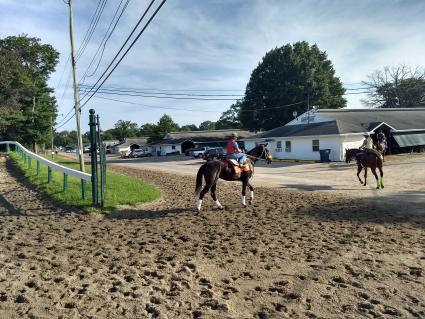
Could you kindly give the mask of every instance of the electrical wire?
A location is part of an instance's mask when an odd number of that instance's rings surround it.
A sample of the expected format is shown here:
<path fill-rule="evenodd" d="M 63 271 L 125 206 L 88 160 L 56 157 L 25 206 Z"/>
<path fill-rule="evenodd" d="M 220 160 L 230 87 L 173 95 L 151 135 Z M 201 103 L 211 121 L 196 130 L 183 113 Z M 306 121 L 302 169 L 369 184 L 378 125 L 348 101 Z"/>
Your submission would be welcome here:
<path fill-rule="evenodd" d="M 127 38 L 124 43 L 114 57 L 105 70 L 99 78 L 95 83 L 90 89 L 90 91 L 84 95 L 81 99 L 82 101 L 101 80 L 111 67 L 130 39 L 131 38 L 138 27 L 143 20 L 149 10 L 155 1 L 156 0 L 152 0 L 149 5 L 146 9 L 143 14 L 139 19 L 136 25 L 135 25 Z"/>
<path fill-rule="evenodd" d="M 96 9 L 95 13 L 93 17 L 95 17 L 94 21 L 93 23 L 93 18 L 88 30 L 87 30 L 85 38 L 84 38 L 82 43 L 77 51 L 76 56 L 76 60 L 79 60 L 84 53 L 87 47 L 87 46 L 91 39 L 102 15 L 105 7 L 108 0 L 100 0 Z M 97 10 L 99 7 L 99 3 L 100 4 L 100 8 L 101 9 Z"/>
<path fill-rule="evenodd" d="M 243 95 L 239 94 L 200 94 L 184 93 L 180 93 L 158 92 L 149 92 L 146 90 L 135 89 L 125 88 L 109 88 L 104 87 L 98 91 L 107 92 L 117 92 L 130 93 L 151 94 L 159 95 L 172 96 L 184 96 L 205 97 L 231 97 L 229 96 L 236 97 L 243 97 Z M 83 85 L 80 85 L 81 91 L 83 91 L 87 90 L 87 86 Z"/>
<path fill-rule="evenodd" d="M 80 82 L 80 83 L 84 83 L 86 77 L 90 77 L 94 75 L 97 71 L 103 58 L 107 43 L 111 37 L 116 27 L 127 7 L 130 1 L 131 0 L 126 0 L 126 2 L 122 8 L 120 13 L 114 24 L 115 17 L 116 17 L 121 6 L 124 0 L 121 0 L 107 29 L 102 40 L 99 45 L 99 46 L 94 55 Z M 88 74 L 96 59 L 99 53 L 101 52 L 99 57 L 98 62 L 94 70 L 89 74 Z M 114 22 L 112 29 L 110 28 Z"/>
<path fill-rule="evenodd" d="M 209 101 L 233 101 L 239 99 L 239 97 L 237 98 L 210 98 L 204 97 L 206 98 L 198 97 L 192 97 L 190 96 L 186 97 L 164 96 L 152 95 L 133 93 L 110 91 L 97 90 L 96 93 L 102 94 L 113 95 L 129 96 L 136 97 L 144 97 L 162 99 L 186 100 L 190 100 Z M 84 93 L 89 92 L 83 90 Z"/>

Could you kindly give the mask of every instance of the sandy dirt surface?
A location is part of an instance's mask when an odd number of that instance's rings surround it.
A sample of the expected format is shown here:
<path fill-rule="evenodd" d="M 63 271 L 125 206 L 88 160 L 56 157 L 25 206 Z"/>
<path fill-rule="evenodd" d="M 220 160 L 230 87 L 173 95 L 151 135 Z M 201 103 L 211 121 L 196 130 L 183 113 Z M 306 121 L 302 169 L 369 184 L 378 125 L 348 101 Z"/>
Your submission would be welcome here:
<path fill-rule="evenodd" d="M 425 213 L 416 206 L 412 209 L 403 201 L 385 201 L 385 194 L 378 200 L 371 196 L 360 198 L 337 192 L 298 191 L 286 188 L 257 188 L 255 204 L 244 209 L 240 207 L 240 189 L 234 184 L 219 182 L 218 195 L 225 207 L 224 211 L 214 210 L 211 199 L 205 200 L 204 211 L 198 216 L 194 214 L 194 177 L 150 170 L 116 166 L 111 169 L 151 182 L 161 188 L 163 196 L 156 202 L 104 216 L 59 207 L 26 185 L 10 165 L 1 160 L 0 168 L 0 318 L 314 318 L 425 318 Z"/>

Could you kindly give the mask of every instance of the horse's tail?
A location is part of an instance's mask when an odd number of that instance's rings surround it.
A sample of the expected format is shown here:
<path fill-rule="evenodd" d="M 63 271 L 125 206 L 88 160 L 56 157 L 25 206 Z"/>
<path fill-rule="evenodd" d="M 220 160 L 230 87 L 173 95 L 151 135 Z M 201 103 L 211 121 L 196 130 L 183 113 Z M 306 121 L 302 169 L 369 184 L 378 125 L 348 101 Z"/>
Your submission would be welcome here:
<path fill-rule="evenodd" d="M 196 178 L 196 182 L 195 195 L 198 198 L 201 191 L 202 185 L 202 181 L 203 175 L 205 171 L 206 165 L 206 163 L 199 168 Z"/>

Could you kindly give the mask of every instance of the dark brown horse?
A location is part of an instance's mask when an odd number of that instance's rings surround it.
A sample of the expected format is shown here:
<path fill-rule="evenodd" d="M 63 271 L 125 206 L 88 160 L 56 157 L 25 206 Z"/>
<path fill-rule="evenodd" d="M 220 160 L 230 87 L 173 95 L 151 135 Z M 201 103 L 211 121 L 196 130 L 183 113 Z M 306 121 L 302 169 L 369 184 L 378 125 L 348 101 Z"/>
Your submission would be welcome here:
<path fill-rule="evenodd" d="M 211 190 L 211 195 L 218 209 L 224 209 L 218 200 L 216 194 L 216 188 L 218 179 L 220 178 L 227 181 L 242 181 L 242 203 L 243 207 L 246 207 L 245 197 L 247 185 L 250 190 L 250 199 L 249 203 L 252 204 L 254 196 L 254 189 L 249 181 L 253 174 L 254 165 L 258 159 L 264 159 L 269 165 L 272 161 L 272 157 L 268 149 L 266 148 L 267 144 L 263 144 L 258 146 L 257 146 L 247 153 L 247 158 L 246 162 L 250 169 L 249 171 L 243 171 L 239 173 L 235 173 L 233 166 L 229 160 L 212 160 L 205 163 L 199 168 L 196 179 L 196 187 L 195 192 L 197 199 L 197 203 L 196 207 L 198 212 L 201 210 L 202 202 L 205 195 Z M 203 176 L 206 184 L 202 190 L 202 180 Z"/>
<path fill-rule="evenodd" d="M 365 151 L 358 149 L 345 149 L 345 162 L 348 163 L 353 159 L 358 159 L 357 156 L 360 153 L 364 152 L 364 156 L 359 160 L 357 162 L 358 169 L 357 172 L 357 176 L 361 184 L 366 185 L 367 171 L 368 166 L 370 168 L 376 179 L 377 185 L 376 189 L 384 188 L 383 179 L 383 158 L 373 153 Z M 363 168 L 364 170 L 364 183 L 359 175 Z M 378 178 L 376 171 L 377 167 L 380 173 L 380 178 Z"/>

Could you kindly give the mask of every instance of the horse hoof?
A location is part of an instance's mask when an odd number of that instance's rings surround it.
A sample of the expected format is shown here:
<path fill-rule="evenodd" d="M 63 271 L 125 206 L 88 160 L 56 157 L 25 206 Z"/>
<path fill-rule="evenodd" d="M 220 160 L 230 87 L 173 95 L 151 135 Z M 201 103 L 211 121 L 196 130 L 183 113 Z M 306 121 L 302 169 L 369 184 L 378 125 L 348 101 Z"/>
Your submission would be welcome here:
<path fill-rule="evenodd" d="M 246 208 L 248 206 L 246 205 L 242 205 L 243 208 Z"/>
<path fill-rule="evenodd" d="M 384 185 L 381 185 L 381 188 L 384 189 Z"/>
<path fill-rule="evenodd" d="M 253 201 L 251 199 L 249 202 L 250 205 L 253 205 Z"/>
<path fill-rule="evenodd" d="M 221 206 L 216 208 L 219 210 L 223 210 L 225 209 Z"/>
<path fill-rule="evenodd" d="M 375 188 L 379 190 L 381 188 L 378 186 Z"/>

